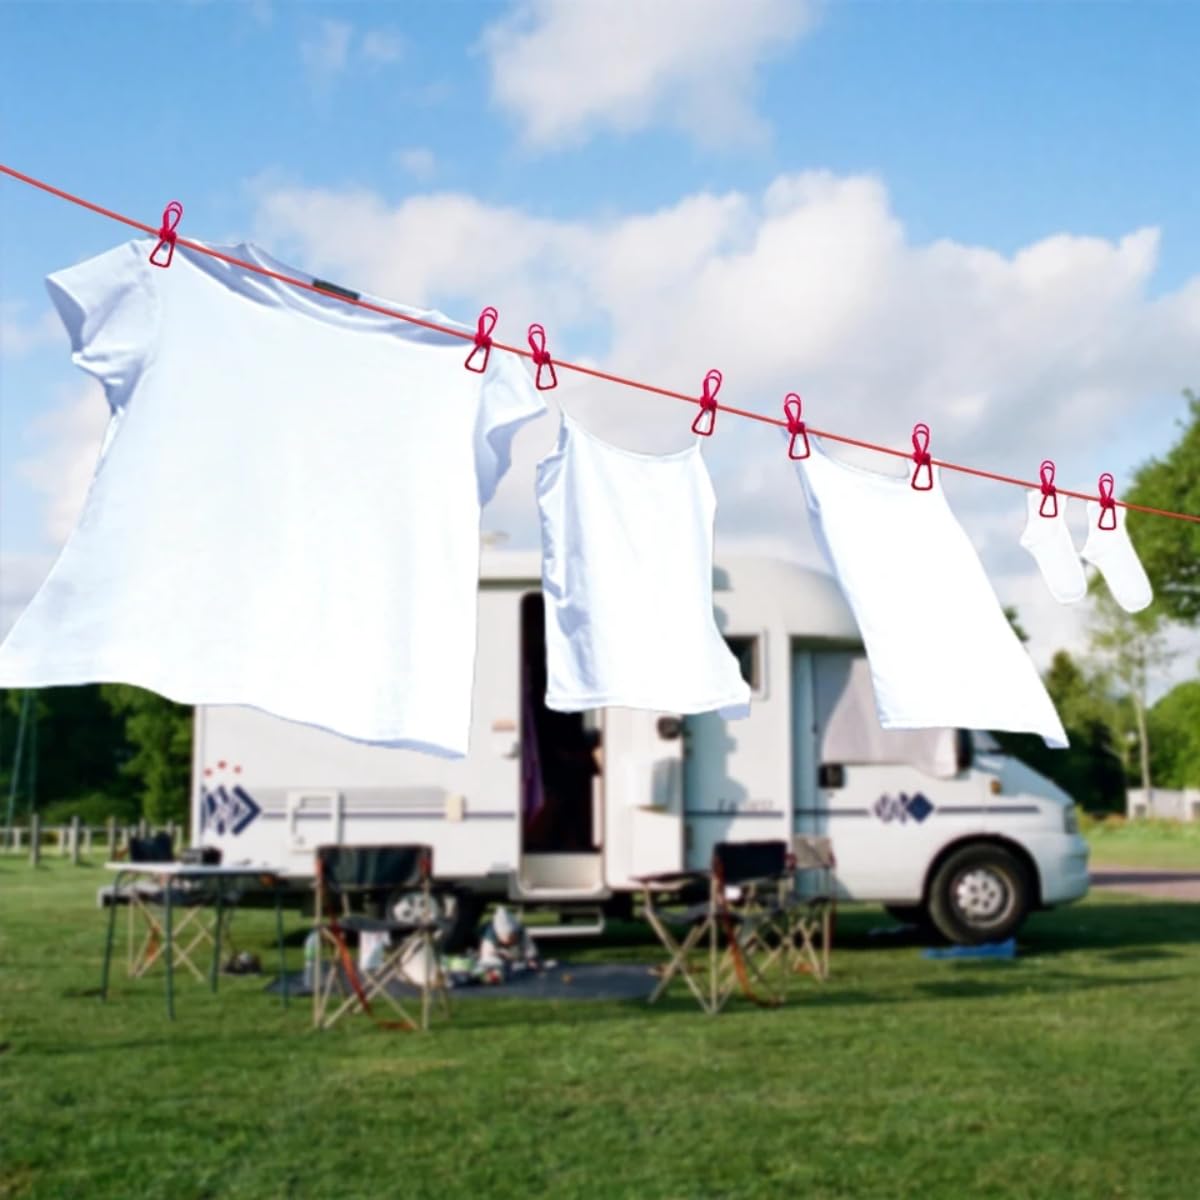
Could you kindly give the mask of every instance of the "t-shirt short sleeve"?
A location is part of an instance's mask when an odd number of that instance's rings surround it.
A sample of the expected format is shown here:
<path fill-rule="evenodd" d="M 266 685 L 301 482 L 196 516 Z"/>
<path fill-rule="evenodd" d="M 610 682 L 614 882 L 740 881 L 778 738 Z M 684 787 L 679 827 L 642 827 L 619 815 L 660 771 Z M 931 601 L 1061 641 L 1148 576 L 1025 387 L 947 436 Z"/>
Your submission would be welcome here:
<path fill-rule="evenodd" d="M 159 316 L 158 288 L 154 276 L 160 271 L 147 261 L 151 241 L 131 241 L 46 277 L 46 287 L 70 338 L 73 362 L 103 383 L 110 403 L 115 410 L 126 402 L 149 355 L 157 335 Z"/>
<path fill-rule="evenodd" d="M 492 498 L 511 461 L 511 443 L 519 427 L 547 411 L 544 398 L 518 356 L 507 352 L 493 351 L 488 369 L 483 380 L 475 440 L 479 501 L 483 506 Z"/>

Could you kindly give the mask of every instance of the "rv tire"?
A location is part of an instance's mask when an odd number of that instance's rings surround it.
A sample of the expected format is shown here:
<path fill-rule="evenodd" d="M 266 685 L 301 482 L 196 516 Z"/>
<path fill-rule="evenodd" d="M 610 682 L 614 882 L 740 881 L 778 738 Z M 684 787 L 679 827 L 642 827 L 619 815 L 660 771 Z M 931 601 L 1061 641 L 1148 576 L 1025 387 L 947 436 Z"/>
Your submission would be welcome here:
<path fill-rule="evenodd" d="M 938 869 L 931 883 L 929 897 L 929 916 L 937 930 L 951 942 L 967 945 L 1004 941 L 1013 936 L 1026 917 L 1030 904 L 1031 888 L 1025 867 L 1014 855 L 1001 846 L 985 843 L 965 845 L 951 854 Z"/>

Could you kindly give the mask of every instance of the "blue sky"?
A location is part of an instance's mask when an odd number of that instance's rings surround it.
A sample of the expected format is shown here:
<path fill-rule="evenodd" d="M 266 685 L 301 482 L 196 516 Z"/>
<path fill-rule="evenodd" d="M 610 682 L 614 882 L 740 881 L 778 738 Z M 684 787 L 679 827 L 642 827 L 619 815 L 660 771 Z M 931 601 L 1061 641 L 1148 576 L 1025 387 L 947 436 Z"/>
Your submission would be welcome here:
<path fill-rule="evenodd" d="M 1183 385 L 1200 386 L 1200 229 L 1195 82 L 1200 6 L 1186 3 L 833 3 L 576 4 L 605 16 L 587 21 L 560 0 L 519 3 L 97 2 L 0 4 L 1 162 L 152 222 L 172 197 L 186 204 L 182 232 L 212 242 L 252 237 L 289 262 L 355 273 L 343 281 L 413 303 L 435 303 L 466 319 L 501 292 L 512 311 L 554 327 L 560 354 L 591 354 L 670 386 L 687 386 L 713 339 L 687 301 L 714 271 L 722 276 L 722 363 L 740 363 L 733 310 L 768 310 L 781 285 L 808 291 L 794 322 L 800 342 L 832 306 L 836 328 L 794 353 L 758 348 L 742 372 L 766 398 L 727 397 L 773 410 L 776 388 L 819 383 L 844 415 L 828 426 L 888 440 L 922 416 L 935 426 L 935 450 L 1029 476 L 1054 444 L 1074 474 L 1060 483 L 1092 487 L 1099 468 L 1121 473 L 1169 443 Z M 0 180 L 0 566 L 5 566 L 4 627 L 60 543 L 98 436 L 61 336 L 46 319 L 45 274 L 125 239 L 123 229 L 9 180 Z M 1004 541 L 1013 501 L 993 488 L 962 493 L 963 516 L 1002 592 L 1026 607 L 1044 645 L 1073 636 L 1067 617 L 1038 601 L 1028 566 Z M 779 533 L 749 513 L 762 499 L 743 479 L 753 448 L 742 433 L 712 451 L 727 536 L 765 545 Z M 644 256 L 659 280 L 607 279 L 605 261 L 657 213 L 671 254 Z M 807 245 L 817 213 L 846 247 L 771 263 L 763 245 Z M 476 274 L 394 249 L 461 235 L 461 257 L 482 264 Z M 1008 341 L 954 326 L 953 312 L 979 298 L 980 323 L 1015 325 Z M 661 322 L 661 358 L 621 330 Z M 634 410 L 584 395 L 619 424 Z M 530 512 L 515 499 L 503 522 L 525 529 Z M 732 197 L 722 215 L 695 217 L 692 208 Z M 388 246 L 353 240 L 362 228 L 384 231 Z M 923 306 L 919 321 L 905 302 L 906 275 Z M 504 238 L 527 238 L 537 251 L 509 254 Z M 858 265 L 856 245 L 885 246 Z M 1139 230 L 1156 230 L 1150 241 L 1122 244 Z M 1028 444 L 1011 431 L 1028 418 Z M 797 224 L 783 229 L 780 202 Z"/>

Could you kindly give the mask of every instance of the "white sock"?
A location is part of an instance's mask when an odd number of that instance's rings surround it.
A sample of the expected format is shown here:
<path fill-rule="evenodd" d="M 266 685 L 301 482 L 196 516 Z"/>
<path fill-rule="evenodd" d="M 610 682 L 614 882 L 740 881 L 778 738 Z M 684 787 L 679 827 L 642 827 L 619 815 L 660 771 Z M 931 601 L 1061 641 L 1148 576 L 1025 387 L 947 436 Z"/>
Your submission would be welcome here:
<path fill-rule="evenodd" d="M 1081 553 L 1083 558 L 1098 568 L 1117 603 L 1126 611 L 1136 612 L 1145 608 L 1152 602 L 1153 594 L 1150 582 L 1130 540 L 1125 525 L 1125 510 L 1119 506 L 1115 508 L 1116 529 L 1099 528 L 1100 516 L 1103 510 L 1099 502 L 1087 501 L 1088 536 Z"/>
<path fill-rule="evenodd" d="M 1057 515 L 1049 518 L 1040 514 L 1043 497 L 1040 492 L 1028 491 L 1026 495 L 1027 503 L 1027 525 L 1019 540 L 1021 545 L 1034 557 L 1049 591 L 1058 602 L 1065 604 L 1073 603 L 1083 598 L 1087 590 L 1085 574 L 1065 520 L 1066 496 L 1056 495 Z"/>

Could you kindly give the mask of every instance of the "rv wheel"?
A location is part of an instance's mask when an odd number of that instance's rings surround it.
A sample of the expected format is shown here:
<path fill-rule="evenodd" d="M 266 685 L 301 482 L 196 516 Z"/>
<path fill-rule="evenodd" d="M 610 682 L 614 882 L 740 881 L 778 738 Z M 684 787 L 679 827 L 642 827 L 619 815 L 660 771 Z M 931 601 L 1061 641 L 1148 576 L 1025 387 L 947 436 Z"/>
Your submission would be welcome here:
<path fill-rule="evenodd" d="M 1003 941 L 1015 934 L 1029 910 L 1030 885 L 1025 868 L 1013 855 L 1001 847 L 988 844 L 967 845 L 951 854 L 937 871 L 930 888 L 929 915 L 937 930 L 953 943 L 976 944 Z"/>

